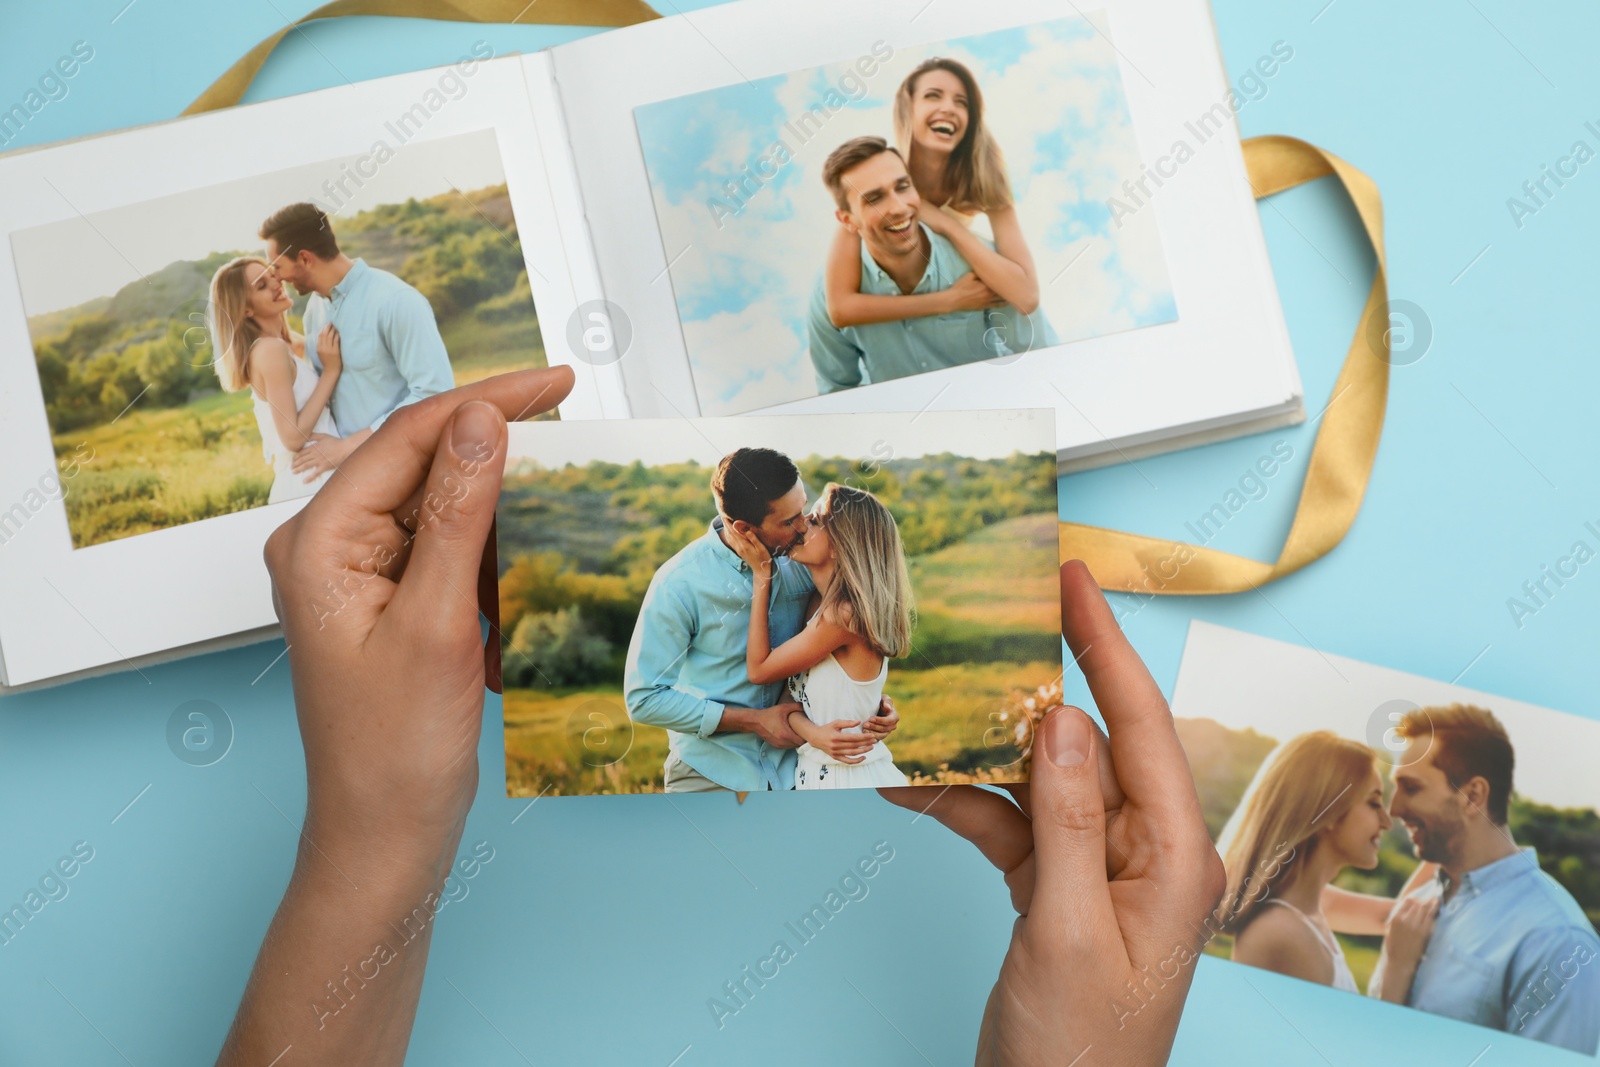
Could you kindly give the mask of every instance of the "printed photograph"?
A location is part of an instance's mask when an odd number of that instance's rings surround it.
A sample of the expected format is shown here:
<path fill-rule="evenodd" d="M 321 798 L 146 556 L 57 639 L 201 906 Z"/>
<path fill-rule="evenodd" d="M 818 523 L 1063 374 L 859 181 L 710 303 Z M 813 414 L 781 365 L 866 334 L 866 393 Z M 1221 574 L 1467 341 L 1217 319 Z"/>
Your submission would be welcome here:
<path fill-rule="evenodd" d="M 512 796 L 824 789 L 1026 781 L 1040 688 L 1059 685 L 1062 672 L 1053 413 L 1028 410 L 907 415 L 811 415 L 513 425 L 497 527 L 507 793 Z"/>
<path fill-rule="evenodd" d="M 544 346 L 495 135 L 488 131 L 391 146 L 379 140 L 369 152 L 177 194 L 13 233 L 12 242 L 41 388 L 57 456 L 72 456 L 77 472 L 64 498 L 74 549 L 312 495 L 397 407 L 507 369 L 545 366 Z"/>
<path fill-rule="evenodd" d="M 1197 622 L 1192 624 L 1171 708 L 1193 771 L 1207 823 L 1227 871 L 1227 891 L 1209 929 L 1208 954 L 1592 1056 L 1600 1043 L 1600 791 L 1587 756 L 1600 748 L 1600 722 Z"/>
<path fill-rule="evenodd" d="M 1155 210 L 1111 212 L 1125 175 L 1140 172 L 1138 146 L 1111 30 L 1104 12 L 909 48 L 884 44 L 825 66 L 736 84 L 635 108 L 635 117 L 683 336 L 702 415 L 731 414 L 980 361 L 1006 365 L 1032 351 L 1178 319 Z"/>

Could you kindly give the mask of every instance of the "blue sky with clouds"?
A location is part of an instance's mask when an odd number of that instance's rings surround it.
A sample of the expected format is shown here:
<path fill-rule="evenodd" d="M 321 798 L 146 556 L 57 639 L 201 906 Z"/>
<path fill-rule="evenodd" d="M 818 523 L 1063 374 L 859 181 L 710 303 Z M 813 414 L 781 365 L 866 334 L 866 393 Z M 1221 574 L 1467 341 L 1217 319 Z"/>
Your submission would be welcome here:
<path fill-rule="evenodd" d="M 685 338 L 703 414 L 733 414 L 816 394 L 805 337 L 805 312 L 834 229 L 833 204 L 819 177 L 822 161 L 838 143 L 866 133 L 892 138 L 892 97 L 907 72 L 932 54 L 954 57 L 972 68 L 985 98 L 988 123 L 1005 154 L 1022 224 L 1038 269 L 1044 311 L 1063 342 L 1169 321 L 1177 317 L 1154 211 L 1139 212 L 1114 227 L 1106 202 L 1141 166 L 1115 50 L 1089 19 L 1108 32 L 1101 13 L 898 50 L 863 78 L 854 59 L 642 106 L 635 113 L 663 242 Z M 773 155 L 780 138 L 793 158 L 731 197 L 727 186 Z M 838 108 L 809 130 L 796 131 L 795 119 L 826 104 Z"/>

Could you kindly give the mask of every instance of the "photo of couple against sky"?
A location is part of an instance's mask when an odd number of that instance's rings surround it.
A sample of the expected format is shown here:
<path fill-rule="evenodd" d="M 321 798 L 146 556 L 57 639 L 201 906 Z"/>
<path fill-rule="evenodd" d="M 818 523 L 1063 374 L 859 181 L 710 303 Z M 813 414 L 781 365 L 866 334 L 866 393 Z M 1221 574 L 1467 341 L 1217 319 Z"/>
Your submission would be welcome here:
<path fill-rule="evenodd" d="M 308 496 L 327 481 L 344 458 L 397 407 L 505 370 L 545 365 L 544 348 L 495 132 L 486 130 L 287 168 L 15 232 L 12 240 L 45 409 L 57 458 L 71 457 L 71 475 L 59 487 L 75 549 Z"/>
<path fill-rule="evenodd" d="M 1003 364 L 1055 345 L 1176 320 L 1177 313 L 1155 209 L 1113 216 L 1107 202 L 1140 167 L 1135 131 L 1105 14 L 1091 14 L 913 47 L 875 46 L 871 52 L 816 68 L 749 81 L 635 108 L 635 117 L 701 414 L 730 414 L 987 359 Z"/>

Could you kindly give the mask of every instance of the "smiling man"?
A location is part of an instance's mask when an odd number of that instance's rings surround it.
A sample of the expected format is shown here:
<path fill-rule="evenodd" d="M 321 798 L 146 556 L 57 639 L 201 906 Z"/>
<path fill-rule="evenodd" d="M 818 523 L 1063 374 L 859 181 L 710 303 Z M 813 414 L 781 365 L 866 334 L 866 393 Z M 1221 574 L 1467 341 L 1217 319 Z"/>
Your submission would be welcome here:
<path fill-rule="evenodd" d="M 921 201 L 899 152 L 880 137 L 859 137 L 843 143 L 825 160 L 822 176 L 837 204 L 836 219 L 861 240 L 860 293 L 884 295 L 943 294 L 940 313 L 839 328 L 830 319 L 823 279 L 817 279 L 808 314 L 808 338 L 820 393 L 1016 354 L 1015 340 L 1033 338 L 1035 325 L 975 277 L 967 261 L 950 241 L 918 220 Z"/>
<path fill-rule="evenodd" d="M 1408 1006 L 1564 1047 L 1592 1057 L 1600 1040 L 1600 940 L 1580 905 L 1561 884 L 1541 869 L 1533 848 L 1519 848 L 1509 832 L 1509 804 L 1513 789 L 1514 749 L 1502 724 L 1489 710 L 1467 705 L 1417 709 L 1404 716 L 1396 732 L 1407 742 L 1395 770 L 1391 814 L 1407 827 L 1418 859 L 1440 863 L 1439 877 L 1413 895 L 1439 904 L 1436 920 L 1414 975 L 1401 974 L 1381 958 L 1369 984 L 1368 995 L 1381 996 L 1385 985 L 1399 982 Z"/>

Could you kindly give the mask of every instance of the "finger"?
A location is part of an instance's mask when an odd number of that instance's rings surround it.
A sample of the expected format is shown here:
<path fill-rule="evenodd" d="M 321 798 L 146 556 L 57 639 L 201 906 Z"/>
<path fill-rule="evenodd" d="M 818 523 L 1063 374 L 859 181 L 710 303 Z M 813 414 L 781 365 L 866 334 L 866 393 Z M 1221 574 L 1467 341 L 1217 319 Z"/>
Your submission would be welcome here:
<path fill-rule="evenodd" d="M 308 522 L 321 521 L 321 516 L 354 513 L 374 514 L 415 511 L 421 502 L 421 487 L 433 463 L 444 426 L 458 407 L 471 400 L 483 400 L 499 409 L 506 419 L 517 420 L 554 407 L 569 393 L 575 377 L 568 367 L 558 367 L 497 375 L 397 409 L 374 434 L 345 460 L 339 477 L 333 478 L 307 509 Z"/>
<path fill-rule="evenodd" d="M 926 786 L 882 787 L 877 791 L 885 799 L 920 815 L 928 815 L 973 844 L 988 861 L 1003 873 L 1009 873 L 1022 864 L 1033 851 L 1033 831 L 1030 821 L 1015 805 L 999 794 L 976 786 L 956 785 L 936 789 Z"/>
<path fill-rule="evenodd" d="M 1107 812 L 1119 810 L 1124 804 L 1126 797 L 1117 779 L 1110 748 L 1105 733 L 1098 724 L 1090 720 L 1096 735 L 1095 753 L 1101 790 Z M 1023 812 L 1031 818 L 1033 813 L 1030 782 L 1003 784 L 1004 789 L 1010 793 Z"/>
<path fill-rule="evenodd" d="M 1164 696 L 1117 623 L 1107 602 L 1083 561 L 1074 560 L 1062 565 L 1060 573 L 1063 633 L 1108 729 L 1113 769 L 1124 793 L 1138 802 L 1186 816 L 1200 809 L 1189 766 Z"/>
<path fill-rule="evenodd" d="M 485 661 L 485 684 L 491 692 L 502 693 L 502 675 L 500 613 L 499 609 L 497 540 L 495 523 L 491 522 L 480 564 L 478 579 L 478 593 L 479 609 L 488 622 L 484 645 Z"/>
<path fill-rule="evenodd" d="M 1076 708 L 1061 708 L 1047 715 L 1041 725 L 1042 752 L 1033 760 L 1032 786 L 1035 890 L 1030 912 L 1030 927 L 1042 917 L 1044 934 L 1052 946 L 1105 948 L 1114 936 L 1119 951 L 1123 951 L 1106 875 L 1105 809 L 1092 752 L 1098 739 L 1087 715 Z"/>
<path fill-rule="evenodd" d="M 494 517 L 505 460 L 507 432 L 503 415 L 496 406 L 480 400 L 471 400 L 458 407 L 443 429 L 428 477 L 423 509 L 418 516 L 409 561 L 391 606 L 402 619 L 427 619 L 449 636 L 470 629 L 474 650 L 479 646 L 477 588 L 488 535 Z M 385 612 L 385 620 L 395 616 L 393 610 Z"/>

